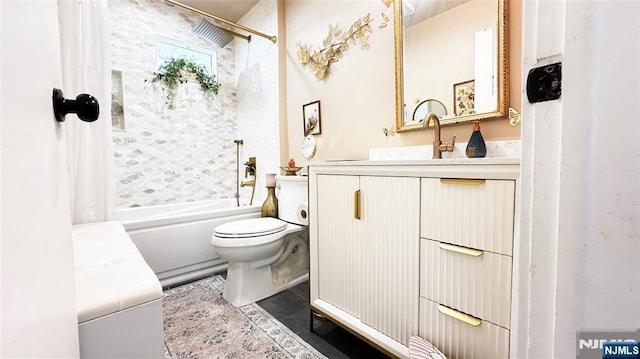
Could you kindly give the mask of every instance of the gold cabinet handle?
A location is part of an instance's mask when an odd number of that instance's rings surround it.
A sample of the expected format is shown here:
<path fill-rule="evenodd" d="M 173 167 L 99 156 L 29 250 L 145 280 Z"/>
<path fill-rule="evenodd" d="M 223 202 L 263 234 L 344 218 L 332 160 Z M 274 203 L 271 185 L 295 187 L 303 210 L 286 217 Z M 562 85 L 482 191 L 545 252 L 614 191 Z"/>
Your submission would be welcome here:
<path fill-rule="evenodd" d="M 479 185 L 485 183 L 485 179 L 475 179 L 453 178 L 441 178 L 440 181 L 443 184 L 452 184 L 473 185 Z"/>
<path fill-rule="evenodd" d="M 360 210 L 360 190 L 358 190 L 354 192 L 354 218 L 357 219 L 361 219 Z"/>
<path fill-rule="evenodd" d="M 476 257 L 480 256 L 483 254 L 483 250 L 474 249 L 455 245 L 446 243 L 439 243 L 439 246 L 441 249 L 455 252 L 459 253 Z"/>
<path fill-rule="evenodd" d="M 437 309 L 443 314 L 458 320 L 475 327 L 479 326 L 482 322 L 482 320 L 467 314 L 460 312 L 456 310 L 439 304 Z"/>

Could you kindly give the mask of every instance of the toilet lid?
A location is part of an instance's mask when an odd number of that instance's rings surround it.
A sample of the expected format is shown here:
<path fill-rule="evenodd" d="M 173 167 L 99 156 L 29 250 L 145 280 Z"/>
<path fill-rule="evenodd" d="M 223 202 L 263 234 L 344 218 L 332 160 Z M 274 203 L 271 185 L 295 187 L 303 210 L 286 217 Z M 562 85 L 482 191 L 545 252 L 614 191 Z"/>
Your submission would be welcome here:
<path fill-rule="evenodd" d="M 242 220 L 231 222 L 217 226 L 214 231 L 214 235 L 223 238 L 242 238 L 262 236 L 276 233 L 286 229 L 287 223 L 276 218 L 266 217 L 264 218 L 255 218 Z"/>

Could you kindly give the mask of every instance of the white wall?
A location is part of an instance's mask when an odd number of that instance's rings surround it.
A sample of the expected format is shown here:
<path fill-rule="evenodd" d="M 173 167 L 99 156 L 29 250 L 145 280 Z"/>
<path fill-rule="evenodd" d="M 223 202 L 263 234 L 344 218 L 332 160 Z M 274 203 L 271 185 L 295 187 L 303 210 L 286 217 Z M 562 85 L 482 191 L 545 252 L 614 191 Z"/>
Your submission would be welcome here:
<path fill-rule="evenodd" d="M 576 357 L 576 331 L 636 331 L 640 326 L 640 151 L 640 122 L 635 117 L 636 105 L 640 99 L 639 78 L 640 30 L 636 24 L 640 14 L 640 4 L 636 2 L 530 2 L 525 4 L 524 23 L 524 74 L 533 67 L 563 61 L 562 96 L 560 100 L 536 104 L 523 103 L 522 162 L 522 197 L 519 280 L 519 306 L 514 313 L 518 321 L 516 357 Z"/>
<path fill-rule="evenodd" d="M 244 143 L 242 150 L 241 162 L 247 161 L 249 157 L 256 157 L 257 167 L 257 179 L 255 193 L 254 204 L 261 204 L 266 196 L 265 181 L 265 173 L 272 173 L 280 174 L 280 140 L 279 127 L 281 114 L 279 108 L 279 101 L 285 101 L 279 97 L 279 89 L 278 46 L 284 46 L 279 42 L 275 44 L 269 40 L 254 34 L 250 43 L 238 38 L 234 40 L 237 83 L 237 116 L 238 138 L 243 139 Z M 237 22 L 271 36 L 278 34 L 278 3 L 273 0 L 262 0 L 257 4 Z M 241 203 L 249 203 L 251 188 L 246 186 L 240 190 L 241 196 Z M 241 166 L 241 178 L 245 174 Z"/>
<path fill-rule="evenodd" d="M 0 331 L 0 358 L 79 358 L 71 238 L 70 198 L 65 138 L 61 126 L 56 123 L 52 110 L 52 88 L 61 86 L 61 78 L 57 9 L 55 1 L 0 1 L 0 135 L 0 224 Z M 66 121 L 78 121 L 71 114 Z M 66 97 L 74 98 L 77 94 L 65 93 Z"/>
<path fill-rule="evenodd" d="M 382 129 L 386 127 L 395 126 L 394 40 L 393 20 L 383 29 L 378 28 L 382 21 L 381 12 L 393 19 L 393 8 L 387 8 L 380 0 L 344 1 L 299 0 L 285 2 L 286 24 L 286 68 L 288 140 L 292 155 L 301 156 L 300 147 L 304 136 L 302 110 L 302 105 L 317 100 L 321 101 L 321 134 L 315 136 L 319 147 L 314 160 L 340 159 L 366 159 L 369 145 L 388 143 Z M 340 60 L 332 65 L 332 75 L 320 82 L 309 69 L 302 67 L 297 56 L 296 43 L 312 46 L 315 50 L 322 46 L 323 40 L 327 37 L 329 25 L 336 25 L 345 32 L 355 21 L 370 13 L 374 20 L 369 38 L 370 49 L 362 50 L 356 45 L 351 47 Z M 429 140 L 425 132 L 425 144 Z M 396 135 L 395 140 L 403 140 Z"/>

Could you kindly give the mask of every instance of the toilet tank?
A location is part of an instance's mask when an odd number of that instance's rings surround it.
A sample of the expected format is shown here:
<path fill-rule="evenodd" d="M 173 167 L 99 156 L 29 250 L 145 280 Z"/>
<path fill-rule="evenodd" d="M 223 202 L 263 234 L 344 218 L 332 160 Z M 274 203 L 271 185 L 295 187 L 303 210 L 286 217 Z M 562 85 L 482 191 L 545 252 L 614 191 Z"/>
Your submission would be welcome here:
<path fill-rule="evenodd" d="M 291 223 L 302 224 L 297 217 L 297 210 L 300 205 L 307 205 L 308 197 L 308 188 L 307 190 L 308 177 L 304 176 L 276 176 L 277 189 L 276 196 L 278 199 L 278 214 L 280 219 Z"/>

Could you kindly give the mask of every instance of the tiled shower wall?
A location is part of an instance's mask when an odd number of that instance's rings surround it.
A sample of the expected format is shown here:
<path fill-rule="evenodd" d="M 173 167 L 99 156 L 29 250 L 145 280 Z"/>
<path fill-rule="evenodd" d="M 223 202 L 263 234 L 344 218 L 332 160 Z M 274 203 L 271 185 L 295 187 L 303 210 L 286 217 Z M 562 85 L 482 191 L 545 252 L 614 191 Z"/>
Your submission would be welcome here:
<path fill-rule="evenodd" d="M 223 49 L 219 49 L 192 33 L 192 26 L 199 21 L 200 17 L 190 12 L 158 0 L 112 0 L 108 2 L 110 8 L 113 69 L 122 71 L 124 90 L 124 131 L 114 131 L 117 208 L 235 197 L 236 187 L 236 147 L 233 140 L 237 138 L 237 107 L 233 41 Z M 217 53 L 217 79 L 222 84 L 219 94 L 213 100 L 204 98 L 197 83 L 189 83 L 178 87 L 174 109 L 167 109 L 162 91 L 145 81 L 151 78 L 158 65 L 156 61 L 156 43 L 158 35 L 202 47 L 214 49 Z"/>
<path fill-rule="evenodd" d="M 280 114 L 278 104 L 279 79 L 278 58 L 278 46 L 267 39 L 254 35 L 250 43 L 236 39 L 235 50 L 235 57 L 237 80 L 237 122 L 239 137 L 245 141 L 242 151 L 243 159 L 255 155 L 257 162 L 257 183 L 254 204 L 261 204 L 266 196 L 265 181 L 265 173 L 280 173 L 280 153 L 279 122 Z M 238 21 L 268 35 L 278 35 L 277 2 L 273 0 L 261 0 Z M 251 189 L 246 187 L 240 189 L 241 203 L 249 203 Z M 284 40 L 278 38 L 278 43 Z"/>

